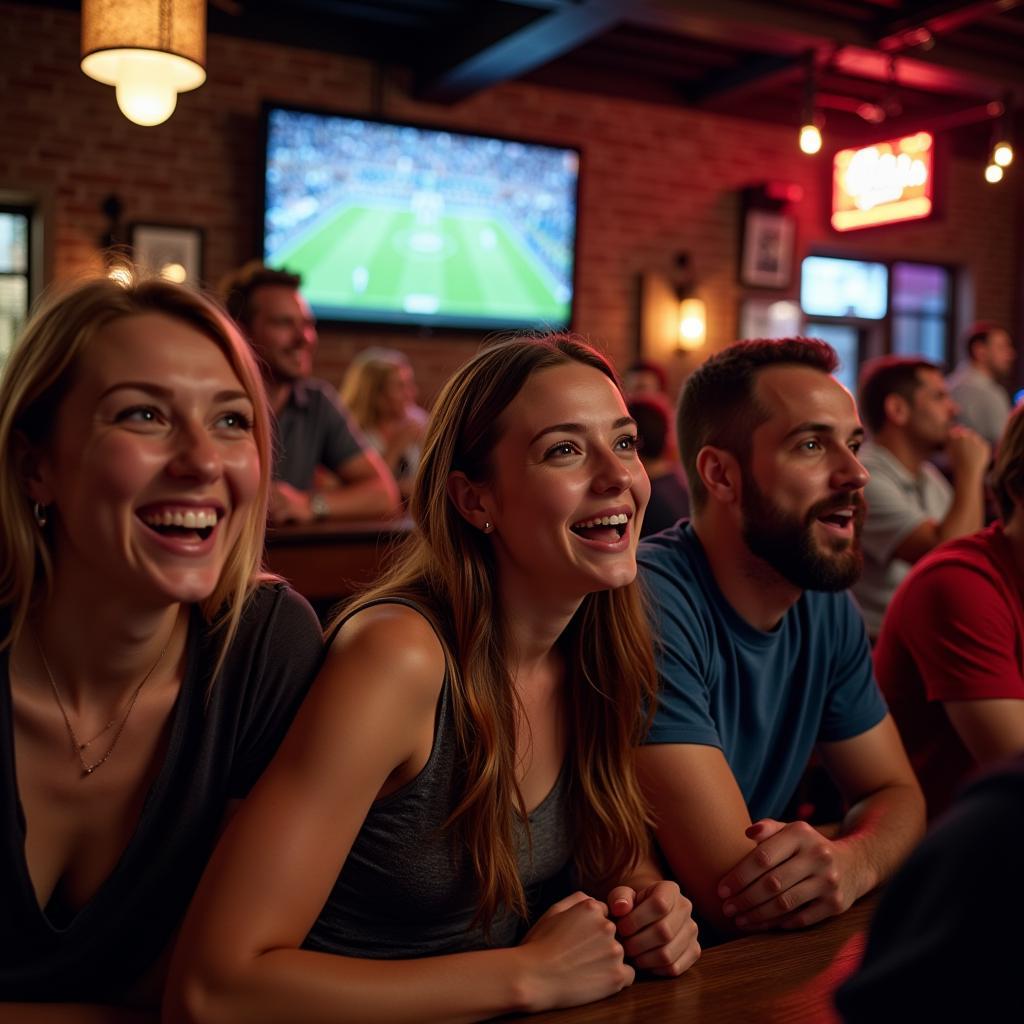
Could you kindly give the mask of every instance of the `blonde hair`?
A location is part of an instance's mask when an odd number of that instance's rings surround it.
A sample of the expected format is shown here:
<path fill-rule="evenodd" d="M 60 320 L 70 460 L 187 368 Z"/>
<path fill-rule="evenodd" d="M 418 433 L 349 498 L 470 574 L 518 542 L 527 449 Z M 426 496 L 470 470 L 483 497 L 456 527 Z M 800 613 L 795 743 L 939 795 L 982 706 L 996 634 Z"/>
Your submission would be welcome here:
<path fill-rule="evenodd" d="M 494 560 L 490 538 L 468 524 L 449 500 L 446 481 L 454 469 L 477 481 L 489 479 L 491 454 L 503 430 L 501 414 L 535 372 L 575 362 L 591 366 L 619 384 L 612 368 L 597 351 L 567 335 L 513 340 L 482 351 L 452 377 L 437 400 L 427 428 L 423 454 L 409 502 L 415 530 L 386 578 L 343 610 L 343 617 L 371 602 L 402 596 L 423 606 L 445 644 L 461 783 L 453 796 L 455 807 L 447 823 L 459 848 L 466 850 L 479 888 L 478 920 L 487 924 L 502 905 L 526 916 L 525 896 L 518 871 L 513 823 L 516 811 L 526 823 L 526 809 L 516 779 L 516 724 L 520 709 L 509 669 L 511 654 L 494 584 Z M 650 633 L 637 584 L 587 595 L 559 641 L 566 663 L 568 759 L 571 765 L 570 803 L 575 866 L 589 881 L 610 881 L 635 866 L 648 850 L 648 812 L 635 774 L 635 748 L 645 735 L 655 703 L 656 677 Z"/>
<path fill-rule="evenodd" d="M 1001 517 L 1004 522 L 1009 522 L 1017 507 L 1024 506 L 1024 403 L 1012 413 L 1007 422 L 997 448 L 994 466 L 990 477 L 992 488 L 999 506 Z"/>
<path fill-rule="evenodd" d="M 214 342 L 221 349 L 254 406 L 253 431 L 259 459 L 260 487 L 242 526 L 238 540 L 228 556 L 214 591 L 200 606 L 206 621 L 223 632 L 221 650 L 211 679 L 215 678 L 238 627 L 245 601 L 257 584 L 272 577 L 261 571 L 270 480 L 271 436 L 269 408 L 258 367 L 249 347 L 228 318 L 214 302 L 190 289 L 157 278 L 122 286 L 105 277 L 83 281 L 50 298 L 31 318 L 10 357 L 0 383 L 0 517 L 5 527 L 0 533 L 0 603 L 12 609 L 9 633 L 0 639 L 0 650 L 15 643 L 24 627 L 33 602 L 52 587 L 54 567 L 47 541 L 47 529 L 36 524 L 19 467 L 19 436 L 32 445 L 46 445 L 61 404 L 72 385 L 79 360 L 99 331 L 115 320 L 155 312 L 183 322 Z"/>
<path fill-rule="evenodd" d="M 380 397 L 387 385 L 390 374 L 397 369 L 409 365 L 407 358 L 396 350 L 377 347 L 371 347 L 357 354 L 348 368 L 339 390 L 341 401 L 361 428 L 371 431 L 380 424 L 379 404 Z"/>

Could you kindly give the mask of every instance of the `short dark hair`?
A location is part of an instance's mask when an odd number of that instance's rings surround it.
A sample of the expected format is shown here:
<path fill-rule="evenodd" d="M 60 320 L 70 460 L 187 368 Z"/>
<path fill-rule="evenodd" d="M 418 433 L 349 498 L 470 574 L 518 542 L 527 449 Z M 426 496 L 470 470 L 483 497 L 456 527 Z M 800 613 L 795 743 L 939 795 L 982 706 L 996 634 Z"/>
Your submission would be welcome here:
<path fill-rule="evenodd" d="M 1000 329 L 996 323 L 991 321 L 976 321 L 970 325 L 966 332 L 964 350 L 968 358 L 974 360 L 974 348 L 979 344 L 988 344 L 992 332 Z"/>
<path fill-rule="evenodd" d="M 758 403 L 754 394 L 757 372 L 768 367 L 788 364 L 806 366 L 830 375 L 837 368 L 839 360 L 833 348 L 821 339 L 795 337 L 782 339 L 760 339 L 737 342 L 712 356 L 693 373 L 686 382 L 678 408 L 677 431 L 680 455 L 689 486 L 692 508 L 699 511 L 707 501 L 707 492 L 696 469 L 697 454 L 708 444 L 731 451 L 745 467 L 749 465 L 752 435 L 755 429 L 768 418 L 768 413 Z"/>
<path fill-rule="evenodd" d="M 885 400 L 891 394 L 898 394 L 908 402 L 912 402 L 915 393 L 921 384 L 918 371 L 927 370 L 941 373 L 940 367 L 929 361 L 919 357 L 890 355 L 876 358 L 865 362 L 862 368 L 859 381 L 859 405 L 862 418 L 872 434 L 876 434 L 883 429 L 886 423 Z"/>
<path fill-rule="evenodd" d="M 640 453 L 643 460 L 660 458 L 664 453 L 671 423 L 671 414 L 667 400 L 663 396 L 650 394 L 636 396 L 627 402 L 627 408 L 631 417 L 636 421 L 640 444 Z"/>
<path fill-rule="evenodd" d="M 248 330 L 252 323 L 253 305 L 252 298 L 254 293 L 258 288 L 269 285 L 286 287 L 297 291 L 301 285 L 301 276 L 290 272 L 269 268 L 256 259 L 248 262 L 222 279 L 218 288 L 218 292 L 228 312 L 237 323 Z"/>
<path fill-rule="evenodd" d="M 657 363 L 647 360 L 635 360 L 626 370 L 624 376 L 631 373 L 636 373 L 645 372 L 653 375 L 657 378 L 659 386 L 659 390 L 663 392 L 667 391 L 667 375 L 665 369 Z"/>
<path fill-rule="evenodd" d="M 997 447 L 994 466 L 990 480 L 1003 522 L 1008 522 L 1013 515 L 1018 504 L 1024 504 L 1024 405 L 1019 405 L 1012 414 L 1007 422 Z"/>

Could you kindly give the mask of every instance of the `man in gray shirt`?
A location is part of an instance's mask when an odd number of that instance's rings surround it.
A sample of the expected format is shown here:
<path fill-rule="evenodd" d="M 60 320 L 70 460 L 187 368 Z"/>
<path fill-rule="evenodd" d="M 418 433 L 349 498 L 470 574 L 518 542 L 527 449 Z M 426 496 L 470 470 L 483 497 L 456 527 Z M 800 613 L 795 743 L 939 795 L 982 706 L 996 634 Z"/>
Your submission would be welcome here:
<path fill-rule="evenodd" d="M 315 321 L 299 289 L 300 277 L 253 262 L 242 267 L 223 282 L 221 288 L 226 306 L 260 358 L 271 407 L 275 417 L 275 454 L 269 514 L 272 521 L 306 523 L 321 518 L 369 519 L 393 514 L 398 508 L 398 487 L 379 455 L 363 441 L 340 404 L 334 389 L 327 382 L 311 377 L 312 356 L 317 340 Z M 315 476 L 320 466 L 335 485 L 317 488 Z"/>
<path fill-rule="evenodd" d="M 959 364 L 948 380 L 950 394 L 959 406 L 959 421 L 975 431 L 993 446 L 998 442 L 1010 412 L 1010 403 L 1004 384 L 1009 378 L 1015 357 L 1015 350 L 1008 332 L 993 323 L 979 321 L 969 329 L 966 341 L 966 356 Z"/>
<path fill-rule="evenodd" d="M 983 522 L 983 480 L 990 456 L 990 447 L 975 431 L 954 424 L 957 408 L 950 396 L 939 368 L 923 359 L 888 356 L 865 363 L 858 392 L 861 415 L 873 438 L 860 449 L 860 460 L 871 475 L 864 491 L 868 509 L 862 536 L 865 570 L 851 589 L 863 613 L 870 637 L 877 638 L 890 598 L 913 564 L 941 542 L 981 529 Z M 939 451 L 946 452 L 953 485 L 927 460 Z"/>

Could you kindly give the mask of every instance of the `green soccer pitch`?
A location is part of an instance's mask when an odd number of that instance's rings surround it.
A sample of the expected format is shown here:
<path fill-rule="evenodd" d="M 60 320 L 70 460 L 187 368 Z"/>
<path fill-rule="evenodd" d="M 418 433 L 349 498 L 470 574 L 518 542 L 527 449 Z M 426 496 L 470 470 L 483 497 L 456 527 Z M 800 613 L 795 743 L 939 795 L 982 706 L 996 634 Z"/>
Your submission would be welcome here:
<path fill-rule="evenodd" d="M 315 308 L 350 307 L 356 310 L 393 311 L 519 322 L 567 323 L 570 306 L 557 298 L 528 251 L 494 218 L 447 214 L 431 219 L 405 212 L 352 205 L 332 217 L 294 245 L 268 256 L 268 263 L 301 274 L 303 293 Z"/>

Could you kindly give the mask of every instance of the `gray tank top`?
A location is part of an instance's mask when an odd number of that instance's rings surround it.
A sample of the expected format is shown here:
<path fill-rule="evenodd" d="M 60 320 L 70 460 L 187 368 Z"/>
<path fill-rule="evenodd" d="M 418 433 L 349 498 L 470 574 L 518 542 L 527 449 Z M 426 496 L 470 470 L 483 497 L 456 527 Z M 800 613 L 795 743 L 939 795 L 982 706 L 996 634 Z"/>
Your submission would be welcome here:
<path fill-rule="evenodd" d="M 454 807 L 452 796 L 456 770 L 456 746 L 447 673 L 439 697 L 433 746 L 427 764 L 409 784 L 372 805 L 327 902 L 306 939 L 304 948 L 344 955 L 382 959 L 414 958 L 515 944 L 529 925 L 508 909 L 497 912 L 487 936 L 480 928 L 470 928 L 477 909 L 477 886 L 464 850 L 456 849 L 448 832 L 441 828 Z M 520 818 L 515 823 L 520 874 L 532 911 L 539 912 L 568 892 L 571 854 L 567 769 L 564 765 L 555 786 L 529 817 L 531 846 Z M 390 603 L 404 604 L 423 614 L 422 608 L 409 601 L 394 598 Z"/>

